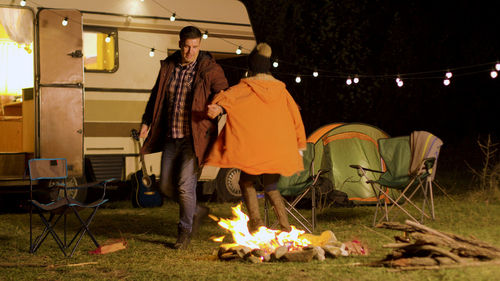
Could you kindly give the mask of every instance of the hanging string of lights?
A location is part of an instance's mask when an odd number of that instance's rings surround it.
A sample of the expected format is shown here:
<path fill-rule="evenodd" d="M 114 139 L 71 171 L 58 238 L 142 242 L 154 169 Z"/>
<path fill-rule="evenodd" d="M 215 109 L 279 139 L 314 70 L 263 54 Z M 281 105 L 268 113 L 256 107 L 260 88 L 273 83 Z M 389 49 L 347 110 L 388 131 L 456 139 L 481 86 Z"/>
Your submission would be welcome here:
<path fill-rule="evenodd" d="M 295 83 L 302 83 L 302 77 L 311 77 L 314 79 L 319 77 L 344 80 L 347 86 L 355 85 L 360 83 L 361 79 L 393 79 L 398 87 L 404 87 L 404 80 L 441 79 L 444 86 L 450 86 L 453 77 L 460 77 L 478 74 L 488 72 L 492 79 L 497 78 L 500 70 L 500 61 L 471 65 L 442 69 L 417 72 L 390 74 L 359 74 L 345 73 L 336 71 L 322 70 L 316 68 L 307 70 L 308 74 L 302 74 L 306 71 L 301 71 L 299 74 L 295 73 L 285 73 L 274 70 L 273 73 L 286 76 L 295 76 Z M 149 56 L 154 57 L 156 52 L 166 53 L 164 51 L 120 37 L 118 39 L 144 48 L 149 50 Z M 156 0 L 150 0 L 171 14 L 169 20 L 173 22 L 180 17 L 176 16 L 176 12 L 169 9 Z M 273 68 L 277 69 L 281 63 L 289 64 L 298 68 L 304 68 L 302 66 L 275 58 L 272 63 Z M 238 56 L 242 54 L 243 47 L 224 38 L 217 37 L 217 38 L 237 47 L 235 52 Z M 57 13 L 57 11 L 52 11 L 62 18 L 61 24 L 66 27 L 71 20 L 64 16 Z M 203 31 L 202 38 L 207 40 L 210 31 L 201 29 L 192 22 L 184 20 Z M 25 6 L 28 1 L 40 7 L 34 0 L 21 0 L 19 3 L 20 6 Z M 112 41 L 109 34 L 105 39 L 106 44 Z M 245 69 L 238 67 L 226 65 L 226 67 L 238 69 Z M 138 0 L 143 3 L 146 0 Z M 488 67 L 485 71 L 484 67 Z M 483 69 L 477 70 L 479 68 Z"/>

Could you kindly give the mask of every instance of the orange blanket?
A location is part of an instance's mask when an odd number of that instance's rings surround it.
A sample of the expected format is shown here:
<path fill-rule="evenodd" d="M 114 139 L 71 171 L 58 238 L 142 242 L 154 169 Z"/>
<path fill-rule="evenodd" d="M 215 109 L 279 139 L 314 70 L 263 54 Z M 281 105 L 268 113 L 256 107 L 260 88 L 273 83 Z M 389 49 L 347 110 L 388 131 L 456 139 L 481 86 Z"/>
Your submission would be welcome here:
<path fill-rule="evenodd" d="M 298 150 L 306 148 L 306 141 L 304 128 L 298 107 L 286 88 L 285 84 L 269 75 L 260 74 L 250 78 L 242 79 L 240 83 L 219 94 L 214 98 L 213 103 L 223 106 L 227 113 L 227 121 L 205 162 L 206 165 L 216 166 L 226 168 L 238 168 L 249 174 L 274 173 L 289 176 L 303 169 L 303 162 Z"/>

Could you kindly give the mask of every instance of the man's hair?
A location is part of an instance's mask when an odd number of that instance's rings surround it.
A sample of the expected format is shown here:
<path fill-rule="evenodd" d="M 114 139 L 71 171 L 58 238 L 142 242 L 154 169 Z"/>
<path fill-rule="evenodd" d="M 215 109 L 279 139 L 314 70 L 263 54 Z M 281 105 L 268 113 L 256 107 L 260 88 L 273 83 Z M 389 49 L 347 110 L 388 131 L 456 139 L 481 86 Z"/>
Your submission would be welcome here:
<path fill-rule="evenodd" d="M 200 38 L 202 37 L 201 31 L 197 28 L 193 26 L 186 26 L 179 32 L 180 41 L 183 42 L 187 39 L 191 39 Z"/>

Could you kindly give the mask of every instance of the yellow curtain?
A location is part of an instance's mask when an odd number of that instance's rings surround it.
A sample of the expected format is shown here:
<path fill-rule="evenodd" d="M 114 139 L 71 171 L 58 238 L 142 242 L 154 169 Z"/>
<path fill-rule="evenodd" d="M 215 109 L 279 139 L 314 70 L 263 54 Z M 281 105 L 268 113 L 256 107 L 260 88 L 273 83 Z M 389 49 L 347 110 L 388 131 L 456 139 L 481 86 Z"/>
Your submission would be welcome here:
<path fill-rule="evenodd" d="M 15 43 L 15 42 L 9 39 L 5 30 L 0 23 L 0 95 L 22 95 L 22 88 L 30 88 L 34 86 L 33 75 L 34 68 L 33 63 L 32 43 L 29 45 Z"/>

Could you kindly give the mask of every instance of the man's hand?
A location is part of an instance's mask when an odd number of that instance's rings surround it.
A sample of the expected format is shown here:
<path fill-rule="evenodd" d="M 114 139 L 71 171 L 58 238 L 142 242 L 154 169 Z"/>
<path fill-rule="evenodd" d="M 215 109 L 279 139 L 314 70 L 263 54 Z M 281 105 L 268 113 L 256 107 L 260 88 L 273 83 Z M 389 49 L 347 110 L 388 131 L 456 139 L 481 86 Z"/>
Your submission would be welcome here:
<path fill-rule="evenodd" d="M 141 127 L 140 133 L 139 137 L 144 139 L 148 136 L 149 130 L 149 126 L 145 124 L 142 124 Z"/>
<path fill-rule="evenodd" d="M 209 104 L 208 107 L 207 114 L 209 118 L 213 119 L 220 115 L 222 112 L 222 107 L 216 104 Z"/>

